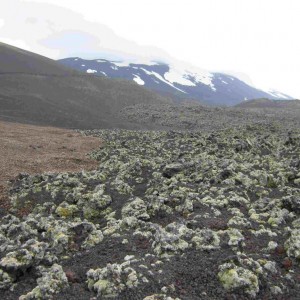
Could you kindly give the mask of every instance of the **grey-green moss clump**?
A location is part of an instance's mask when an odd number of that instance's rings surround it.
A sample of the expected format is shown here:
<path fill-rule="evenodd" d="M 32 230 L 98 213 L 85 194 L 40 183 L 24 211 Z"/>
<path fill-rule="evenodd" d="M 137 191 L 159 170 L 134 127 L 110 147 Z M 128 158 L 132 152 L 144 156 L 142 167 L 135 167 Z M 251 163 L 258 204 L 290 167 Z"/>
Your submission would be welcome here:
<path fill-rule="evenodd" d="M 68 281 L 66 276 L 61 266 L 55 263 L 52 267 L 48 268 L 43 267 L 39 267 L 38 271 L 40 272 L 41 276 L 37 280 L 37 286 L 31 291 L 25 295 L 23 295 L 18 299 L 22 300 L 39 299 L 37 300 L 48 299 L 52 299 L 53 295 L 58 293 L 64 288 L 68 286 Z"/>
<path fill-rule="evenodd" d="M 291 231 L 290 236 L 286 241 L 284 245 L 288 255 L 292 257 L 294 257 L 300 260 L 300 229 L 295 229 Z"/>
<path fill-rule="evenodd" d="M 3 290 L 10 288 L 13 282 L 13 278 L 11 278 L 11 277 L 8 273 L 4 272 L 1 268 L 0 270 L 0 289 L 4 289 Z"/>
<path fill-rule="evenodd" d="M 219 279 L 222 284 L 226 290 L 233 291 L 242 290 L 254 299 L 256 295 L 259 291 L 258 277 L 250 270 L 227 263 L 220 266 L 220 270 L 218 274 Z"/>
<path fill-rule="evenodd" d="M 130 262 L 125 262 L 121 264 L 109 264 L 103 268 L 94 270 L 92 269 L 87 272 L 87 282 L 89 289 L 95 291 L 99 297 L 104 298 L 112 298 L 116 297 L 126 288 L 136 288 L 139 284 L 139 277 L 137 273 L 134 269 L 130 267 Z"/>

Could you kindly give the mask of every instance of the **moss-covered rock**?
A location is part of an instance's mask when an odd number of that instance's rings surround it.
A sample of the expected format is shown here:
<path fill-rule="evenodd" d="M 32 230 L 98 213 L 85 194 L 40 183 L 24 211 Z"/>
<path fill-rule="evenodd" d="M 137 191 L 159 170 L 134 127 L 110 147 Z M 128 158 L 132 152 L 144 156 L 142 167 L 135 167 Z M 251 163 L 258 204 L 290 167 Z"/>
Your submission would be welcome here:
<path fill-rule="evenodd" d="M 30 292 L 25 295 L 23 295 L 18 299 L 23 300 L 27 300 L 36 299 L 40 300 L 47 299 L 52 299 L 54 294 L 58 293 L 64 288 L 68 287 L 68 281 L 66 276 L 61 266 L 55 263 L 52 267 L 48 268 L 43 267 L 39 267 L 39 271 L 42 275 L 37 280 L 37 286 Z"/>
<path fill-rule="evenodd" d="M 129 217 L 133 216 L 137 218 L 138 219 L 144 220 L 148 220 L 150 217 L 147 211 L 147 207 L 144 201 L 138 197 L 134 199 L 126 204 L 122 209 L 122 216 L 125 217 Z"/>
<path fill-rule="evenodd" d="M 218 233 L 208 229 L 204 229 L 202 230 L 197 230 L 195 235 L 192 239 L 191 241 L 196 244 L 196 249 L 204 250 L 208 250 L 217 249 L 220 247 L 220 238 L 218 234 Z"/>
<path fill-rule="evenodd" d="M 291 231 L 290 236 L 286 241 L 284 245 L 285 248 L 288 255 L 295 258 L 300 259 L 300 229 L 295 229 Z"/>
<path fill-rule="evenodd" d="M 219 269 L 218 277 L 224 288 L 229 291 L 233 292 L 239 290 L 243 290 L 247 294 L 253 298 L 256 296 L 259 291 L 259 286 L 258 277 L 251 271 L 247 269 L 240 267 L 235 266 L 234 264 L 227 263 L 220 266 Z"/>
<path fill-rule="evenodd" d="M 65 218 L 69 218 L 73 217 L 76 212 L 78 212 L 78 207 L 75 205 L 70 205 L 66 202 L 62 202 L 56 209 L 56 212 L 60 217 Z"/>
<path fill-rule="evenodd" d="M 92 269 L 87 272 L 87 280 L 88 288 L 96 292 L 98 296 L 105 299 L 117 297 L 120 293 L 126 289 L 131 289 L 137 287 L 139 284 L 138 274 L 134 269 L 130 267 L 130 262 L 125 262 L 121 264 L 109 264 L 103 268 L 94 270 Z"/>
<path fill-rule="evenodd" d="M 13 279 L 9 274 L 5 272 L 1 269 L 0 270 L 0 290 L 3 289 L 7 289 L 11 287 L 13 283 Z"/>

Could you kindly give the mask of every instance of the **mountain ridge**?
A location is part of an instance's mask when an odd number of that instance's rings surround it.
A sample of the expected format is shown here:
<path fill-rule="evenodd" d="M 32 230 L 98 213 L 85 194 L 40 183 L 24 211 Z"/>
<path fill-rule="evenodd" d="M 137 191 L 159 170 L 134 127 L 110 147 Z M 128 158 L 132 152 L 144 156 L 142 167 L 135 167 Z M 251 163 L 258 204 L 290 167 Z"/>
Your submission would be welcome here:
<path fill-rule="evenodd" d="M 213 105 L 233 106 L 246 100 L 258 98 L 283 99 L 289 100 L 293 98 L 283 93 L 277 92 L 266 92 L 253 87 L 232 75 L 218 72 L 211 72 L 188 66 L 176 64 L 176 62 L 169 63 L 155 62 L 157 61 L 138 63 L 127 61 L 112 61 L 105 59 L 94 59 L 90 60 L 77 57 L 73 57 L 57 60 L 62 64 L 78 71 L 103 77 L 114 78 L 120 78 L 130 80 L 151 90 L 158 92 L 163 95 L 169 94 L 178 100 L 186 99 L 190 99 Z"/>

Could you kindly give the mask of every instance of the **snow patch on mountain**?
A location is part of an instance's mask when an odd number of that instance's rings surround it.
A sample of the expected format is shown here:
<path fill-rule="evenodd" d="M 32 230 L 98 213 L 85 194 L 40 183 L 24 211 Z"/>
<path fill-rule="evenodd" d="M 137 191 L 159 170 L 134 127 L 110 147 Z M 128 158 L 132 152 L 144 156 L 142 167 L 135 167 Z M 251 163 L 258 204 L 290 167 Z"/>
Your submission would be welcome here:
<path fill-rule="evenodd" d="M 134 74 L 135 77 L 133 79 L 136 83 L 140 85 L 144 85 L 145 83 L 139 76 Z"/>
<path fill-rule="evenodd" d="M 187 78 L 187 74 L 173 68 L 170 68 L 169 72 L 168 72 L 164 74 L 164 78 L 168 81 L 172 83 L 176 83 L 187 86 L 196 86 L 196 84 L 191 81 Z"/>
<path fill-rule="evenodd" d="M 273 89 L 270 89 L 266 91 L 267 93 L 274 97 L 282 99 L 288 99 L 290 98 L 286 95 Z"/>
<path fill-rule="evenodd" d="M 213 90 L 214 88 L 214 83 L 213 85 L 212 80 L 214 76 L 212 73 L 206 72 L 195 72 L 193 73 L 189 73 L 189 75 L 192 79 L 193 77 L 194 82 L 199 83 L 201 83 L 210 86 Z"/>
<path fill-rule="evenodd" d="M 143 70 L 147 75 L 154 76 L 160 80 L 161 81 L 169 85 L 175 89 L 183 93 L 187 93 L 181 89 L 176 87 L 175 85 L 168 81 L 163 77 L 159 74 L 153 71 L 146 70 L 145 68 L 141 68 L 141 70 Z"/>
<path fill-rule="evenodd" d="M 90 69 L 89 68 L 86 72 L 90 74 L 97 73 L 97 70 Z"/>
<path fill-rule="evenodd" d="M 116 65 L 118 67 L 129 67 L 131 63 L 131 62 L 126 61 L 122 61 L 118 62 L 116 61 L 111 62 Z"/>
<path fill-rule="evenodd" d="M 209 86 L 214 91 L 216 90 L 214 84 L 213 85 L 214 74 L 208 71 L 179 61 L 169 63 L 169 72 L 165 74 L 165 78 L 170 81 L 170 82 L 188 86 L 197 86 L 198 83 L 203 84 Z"/>
<path fill-rule="evenodd" d="M 131 67 L 133 65 L 138 65 L 136 64 L 142 65 L 146 65 L 150 66 L 154 65 L 158 65 L 159 63 L 154 61 L 146 60 L 135 60 L 129 61 L 125 60 L 123 61 L 111 61 L 111 63 L 112 63 L 118 67 Z"/>

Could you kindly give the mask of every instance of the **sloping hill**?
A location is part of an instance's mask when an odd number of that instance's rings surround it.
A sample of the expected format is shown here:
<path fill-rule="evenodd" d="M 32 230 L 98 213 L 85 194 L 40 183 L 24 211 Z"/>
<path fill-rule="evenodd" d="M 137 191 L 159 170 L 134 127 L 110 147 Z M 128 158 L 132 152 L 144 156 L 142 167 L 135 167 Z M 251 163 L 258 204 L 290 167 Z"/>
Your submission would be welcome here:
<path fill-rule="evenodd" d="M 0 119 L 4 120 L 43 125 L 48 125 L 71 128 L 135 128 L 137 125 L 119 119 L 119 111 L 126 106 L 141 103 L 159 104 L 168 102 L 168 100 L 132 82 L 97 77 L 80 73 L 63 66 L 51 59 L 1 43 L 0 48 Z"/>
<path fill-rule="evenodd" d="M 56 64 L 55 61 L 34 53 L 14 47 L 0 42 L 0 73 L 16 73 L 37 74 L 35 73 L 44 74 L 54 74 L 59 75 L 76 74 L 75 71 L 61 65 Z"/>

